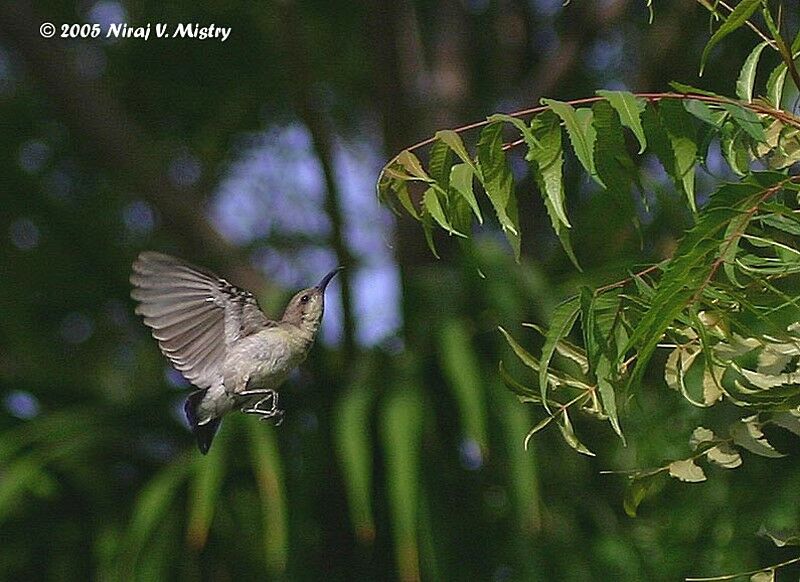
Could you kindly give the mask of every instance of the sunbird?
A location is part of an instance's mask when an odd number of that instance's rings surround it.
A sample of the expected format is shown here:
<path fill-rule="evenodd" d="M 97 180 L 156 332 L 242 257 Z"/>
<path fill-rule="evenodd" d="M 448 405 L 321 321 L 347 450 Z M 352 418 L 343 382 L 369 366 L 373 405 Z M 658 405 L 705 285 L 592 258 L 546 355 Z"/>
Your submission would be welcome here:
<path fill-rule="evenodd" d="M 278 389 L 293 369 L 304 361 L 315 339 L 323 317 L 325 289 L 331 280 L 343 267 L 337 267 L 324 276 L 316 286 L 301 290 L 293 296 L 279 320 L 270 320 L 261 309 L 252 293 L 239 288 L 210 271 L 163 253 L 144 251 L 133 261 L 130 281 L 133 287 L 131 296 L 138 304 L 134 312 L 142 316 L 164 355 L 197 390 L 189 394 L 184 406 L 185 413 L 201 454 L 207 453 L 224 415 L 235 409 L 280 424 L 284 413 L 278 406 Z"/>

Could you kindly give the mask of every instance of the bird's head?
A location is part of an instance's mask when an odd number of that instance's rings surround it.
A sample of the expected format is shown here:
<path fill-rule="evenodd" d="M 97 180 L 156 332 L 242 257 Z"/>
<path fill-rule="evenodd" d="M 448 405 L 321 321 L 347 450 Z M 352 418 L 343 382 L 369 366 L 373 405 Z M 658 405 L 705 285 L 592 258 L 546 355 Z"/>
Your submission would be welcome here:
<path fill-rule="evenodd" d="M 338 267 L 325 275 L 318 285 L 297 292 L 288 303 L 282 319 L 315 334 L 320 325 L 324 310 L 324 295 L 326 287 L 331 280 L 343 267 Z"/>

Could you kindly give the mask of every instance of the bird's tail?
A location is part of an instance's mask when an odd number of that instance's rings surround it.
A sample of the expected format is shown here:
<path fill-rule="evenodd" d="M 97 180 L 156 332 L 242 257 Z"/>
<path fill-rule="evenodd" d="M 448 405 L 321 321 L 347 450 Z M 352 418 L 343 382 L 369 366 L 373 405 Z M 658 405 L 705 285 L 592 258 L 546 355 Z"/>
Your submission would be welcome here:
<path fill-rule="evenodd" d="M 203 455 L 207 454 L 212 442 L 221 422 L 221 418 L 214 418 L 201 424 L 198 418 L 197 410 L 207 390 L 198 390 L 188 395 L 184 407 L 185 413 L 191 429 L 196 438 L 198 447 L 200 451 Z"/>

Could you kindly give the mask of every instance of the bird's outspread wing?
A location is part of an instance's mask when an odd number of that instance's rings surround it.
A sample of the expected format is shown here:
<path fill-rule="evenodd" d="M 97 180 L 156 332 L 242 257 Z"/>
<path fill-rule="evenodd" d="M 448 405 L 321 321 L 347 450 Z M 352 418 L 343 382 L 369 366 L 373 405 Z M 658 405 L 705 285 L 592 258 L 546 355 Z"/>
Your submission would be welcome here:
<path fill-rule="evenodd" d="M 207 388 L 220 382 L 227 348 L 237 340 L 273 324 L 260 309 L 253 294 L 238 288 L 211 272 L 165 254 L 143 251 L 133 263 L 130 281 L 133 286 L 131 297 L 138 302 L 136 313 L 143 316 L 145 324 L 149 326 L 163 353 L 186 378 L 199 388 Z"/>

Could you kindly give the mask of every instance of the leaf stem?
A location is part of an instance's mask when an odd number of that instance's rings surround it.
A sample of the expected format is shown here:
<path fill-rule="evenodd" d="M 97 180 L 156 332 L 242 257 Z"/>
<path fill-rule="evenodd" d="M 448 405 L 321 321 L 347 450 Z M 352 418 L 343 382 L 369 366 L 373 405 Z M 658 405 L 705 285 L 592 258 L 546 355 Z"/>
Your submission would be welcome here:
<path fill-rule="evenodd" d="M 727 580 L 731 580 L 739 577 L 748 576 L 762 572 L 773 571 L 778 569 L 795 563 L 800 562 L 800 556 L 792 559 L 776 564 L 767 567 L 745 572 L 711 577 L 691 577 L 685 578 L 686 582 L 707 582 Z"/>

